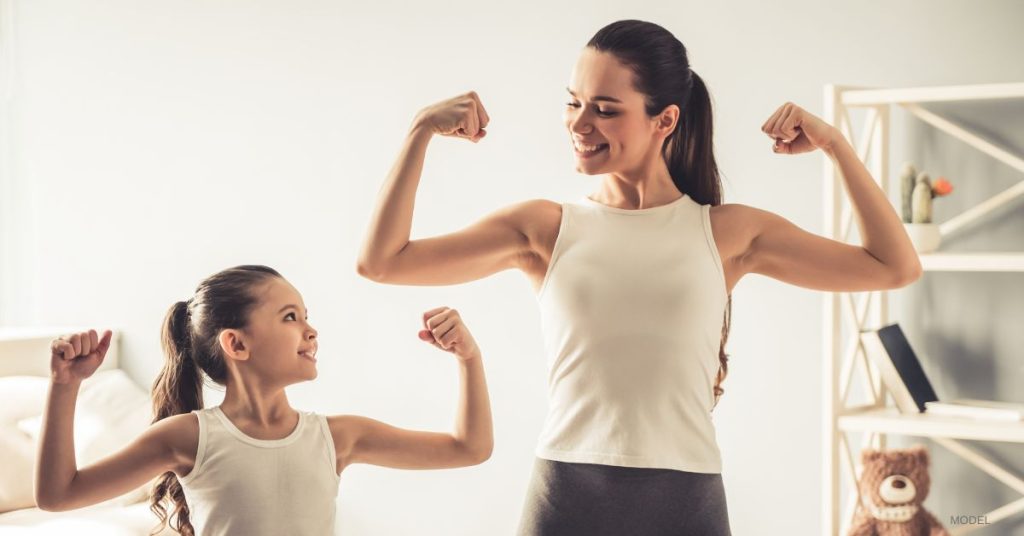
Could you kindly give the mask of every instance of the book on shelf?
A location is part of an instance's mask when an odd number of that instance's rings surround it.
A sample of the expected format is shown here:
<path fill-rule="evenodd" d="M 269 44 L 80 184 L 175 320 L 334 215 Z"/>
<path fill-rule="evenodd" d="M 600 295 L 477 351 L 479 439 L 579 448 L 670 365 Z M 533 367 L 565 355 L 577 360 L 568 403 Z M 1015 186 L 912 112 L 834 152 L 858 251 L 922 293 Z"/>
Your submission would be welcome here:
<path fill-rule="evenodd" d="M 916 355 L 898 324 L 892 324 L 879 329 L 861 332 L 861 339 L 866 353 L 879 370 L 882 381 L 889 390 L 898 409 L 905 413 L 920 413 L 925 411 L 927 402 L 937 401 L 938 399 Z"/>
<path fill-rule="evenodd" d="M 926 413 L 945 416 L 966 417 L 985 420 L 1014 421 L 1024 421 L 1024 404 L 968 399 L 957 399 L 946 402 L 926 402 Z"/>
<path fill-rule="evenodd" d="M 1024 405 L 1005 402 L 963 399 L 940 402 L 917 356 L 898 323 L 877 329 L 860 332 L 866 354 L 876 366 L 899 411 L 905 413 L 926 413 L 931 415 L 1005 421 L 1024 421 Z"/>

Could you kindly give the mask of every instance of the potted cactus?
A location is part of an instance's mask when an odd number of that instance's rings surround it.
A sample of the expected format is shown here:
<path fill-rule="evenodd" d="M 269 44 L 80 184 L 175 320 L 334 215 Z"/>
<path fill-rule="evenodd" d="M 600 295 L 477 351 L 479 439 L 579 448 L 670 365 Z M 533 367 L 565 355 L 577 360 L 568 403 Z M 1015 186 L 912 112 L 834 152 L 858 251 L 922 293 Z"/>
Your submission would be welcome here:
<path fill-rule="evenodd" d="M 932 202 L 934 198 L 948 195 L 954 189 L 947 179 L 940 177 L 933 183 L 928 173 L 922 171 L 918 173 L 912 164 L 907 163 L 901 174 L 902 218 L 909 237 L 919 253 L 927 253 L 935 251 L 939 246 L 941 238 L 937 224 L 932 222 Z"/>

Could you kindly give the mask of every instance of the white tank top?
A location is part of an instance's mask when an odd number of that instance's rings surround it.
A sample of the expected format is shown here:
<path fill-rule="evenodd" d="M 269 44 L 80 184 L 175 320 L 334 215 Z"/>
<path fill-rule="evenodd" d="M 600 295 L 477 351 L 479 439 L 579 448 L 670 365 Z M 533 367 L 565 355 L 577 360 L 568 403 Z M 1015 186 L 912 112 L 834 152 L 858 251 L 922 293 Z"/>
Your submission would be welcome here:
<path fill-rule="evenodd" d="M 542 285 L 537 295 L 548 362 L 549 410 L 536 452 L 541 459 L 633 467 L 664 468 L 703 473 L 721 473 L 721 460 L 711 416 L 727 292 L 721 260 L 711 231 L 709 205 L 700 205 L 687 195 L 667 204 L 645 209 L 631 210 L 605 206 L 585 197 L 577 203 L 564 203 L 559 231 Z"/>
<path fill-rule="evenodd" d="M 230 421 L 218 406 L 196 411 L 199 422 L 198 450 L 193 470 L 179 480 L 190 510 L 191 522 L 197 536 L 218 535 L 312 535 L 321 536 L 334 534 L 337 490 L 340 478 L 336 471 L 334 444 L 324 415 L 301 411 L 297 427 L 286 437 L 274 440 L 255 439 L 245 434 Z"/>

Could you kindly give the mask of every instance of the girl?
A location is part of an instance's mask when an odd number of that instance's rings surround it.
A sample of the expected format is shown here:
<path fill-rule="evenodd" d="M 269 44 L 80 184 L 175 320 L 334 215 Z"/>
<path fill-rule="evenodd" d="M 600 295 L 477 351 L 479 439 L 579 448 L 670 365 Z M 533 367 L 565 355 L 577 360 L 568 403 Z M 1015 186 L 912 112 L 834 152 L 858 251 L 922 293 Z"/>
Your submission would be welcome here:
<path fill-rule="evenodd" d="M 124 449 L 82 470 L 76 466 L 72 432 L 76 397 L 81 381 L 93 374 L 103 360 L 112 336 L 109 330 L 99 337 L 95 329 L 52 341 L 51 380 L 36 471 L 35 499 L 42 510 L 57 511 L 79 508 L 120 495 L 160 475 L 150 504 L 162 527 L 176 517 L 175 529 L 185 535 L 321 535 L 333 533 L 339 473 L 349 464 L 362 463 L 409 469 L 457 467 L 478 464 L 489 458 L 493 442 L 491 416 L 480 351 L 457 311 L 443 306 L 424 313 L 419 338 L 457 356 L 462 381 L 454 434 L 402 430 L 372 419 L 350 415 L 324 416 L 291 408 L 284 389 L 288 385 L 317 378 L 318 333 L 311 325 L 300 293 L 277 272 L 265 266 L 240 266 L 219 272 L 203 281 L 189 300 L 175 303 L 166 315 L 161 335 L 167 362 L 153 385 L 154 424 Z M 221 406 L 203 409 L 202 386 L 204 375 L 226 388 Z M 168 515 L 164 501 L 174 510 Z"/>
<path fill-rule="evenodd" d="M 479 279 L 507 269 L 520 269 L 531 282 L 539 304 L 549 367 L 549 408 L 519 529 L 523 535 L 697 534 L 706 536 L 730 534 L 719 452 L 710 413 L 723 392 L 732 290 L 744 274 L 757 273 L 803 287 L 828 291 L 876 290 L 905 286 L 921 275 L 920 262 L 892 206 L 839 131 L 791 102 L 779 107 L 761 127 L 779 155 L 821 150 L 838 165 L 856 211 L 864 246 L 855 246 L 808 233 L 776 214 L 741 204 L 722 204 L 722 190 L 712 145 L 712 110 L 707 87 L 690 66 L 684 45 L 660 25 L 627 19 L 602 27 L 581 52 L 569 84 L 563 124 L 579 173 L 602 177 L 596 192 L 571 203 L 531 200 L 499 209 L 469 227 L 447 235 L 409 240 L 414 202 L 428 143 L 436 134 L 480 141 L 490 118 L 476 93 L 470 92 L 422 109 L 413 121 L 398 160 L 381 189 L 358 262 L 359 274 L 379 282 L 416 285 L 448 285 Z"/>

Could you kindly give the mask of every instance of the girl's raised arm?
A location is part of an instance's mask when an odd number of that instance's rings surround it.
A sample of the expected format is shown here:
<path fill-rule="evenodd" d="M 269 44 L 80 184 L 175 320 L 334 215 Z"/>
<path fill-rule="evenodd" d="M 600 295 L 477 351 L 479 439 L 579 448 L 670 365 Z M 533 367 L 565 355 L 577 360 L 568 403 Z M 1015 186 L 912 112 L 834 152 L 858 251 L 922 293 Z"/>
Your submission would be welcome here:
<path fill-rule="evenodd" d="M 198 442 L 198 424 L 192 415 L 179 415 L 156 422 L 125 448 L 83 469 L 78 469 L 75 456 L 73 432 L 75 405 L 81 382 L 93 374 L 102 362 L 109 347 L 112 334 L 109 330 L 100 339 L 95 330 L 55 339 L 51 345 L 51 381 L 43 419 L 39 453 L 36 465 L 34 495 L 38 507 L 47 511 L 64 511 L 88 506 L 127 493 L 159 475 L 177 468 L 180 462 L 181 443 Z"/>
<path fill-rule="evenodd" d="M 493 435 L 491 413 L 481 355 L 476 343 L 456 310 L 443 307 L 423 313 L 424 329 L 419 332 L 419 338 L 456 355 L 459 361 L 460 379 L 460 395 L 453 433 L 424 432 L 398 428 L 370 418 L 348 415 L 330 416 L 328 422 L 335 441 L 339 470 L 352 463 L 363 463 L 405 469 L 429 469 L 459 467 L 482 463 L 490 457 L 493 447 Z"/>
<path fill-rule="evenodd" d="M 523 268 L 533 261 L 537 248 L 533 238 L 539 225 L 561 217 L 560 205 L 549 201 L 535 200 L 519 203 L 491 213 L 474 224 L 451 234 L 409 241 L 416 193 L 421 175 L 427 146 L 434 134 L 466 138 L 474 142 L 484 137 L 489 118 L 475 91 L 426 107 L 417 115 L 405 140 L 400 154 L 387 179 L 381 188 L 361 250 L 357 266 L 358 274 L 378 282 L 413 285 L 449 285 L 474 280 L 511 268 Z"/>

